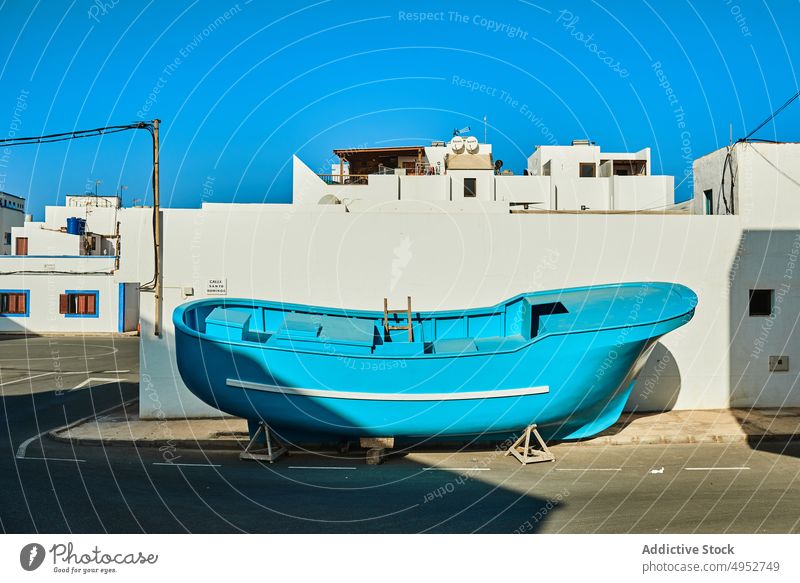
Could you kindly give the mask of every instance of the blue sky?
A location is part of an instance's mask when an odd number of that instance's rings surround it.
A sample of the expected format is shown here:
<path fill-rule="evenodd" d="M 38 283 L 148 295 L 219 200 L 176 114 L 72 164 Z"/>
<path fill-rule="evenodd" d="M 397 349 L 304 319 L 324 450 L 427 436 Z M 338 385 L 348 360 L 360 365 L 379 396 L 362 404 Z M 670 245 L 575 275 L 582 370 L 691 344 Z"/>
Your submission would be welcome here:
<path fill-rule="evenodd" d="M 691 160 L 729 143 L 729 123 L 735 139 L 744 135 L 798 89 L 800 40 L 793 30 L 800 21 L 800 3 L 741 1 L 663 2 L 399 2 L 134 2 L 130 0 L 0 1 L 0 135 L 34 135 L 156 118 L 162 118 L 162 205 L 195 208 L 204 199 L 222 202 L 285 202 L 291 197 L 291 155 L 296 154 L 318 172 L 330 164 L 332 148 L 424 143 L 449 137 L 453 129 L 469 125 L 482 140 L 484 115 L 488 116 L 488 138 L 506 167 L 520 173 L 534 146 L 588 137 L 610 152 L 652 147 L 652 172 L 676 175 L 677 185 L 691 168 Z M 44 206 L 62 201 L 65 193 L 84 192 L 100 179 L 100 193 L 113 194 L 123 185 L 126 205 L 135 198 L 151 200 L 149 138 L 145 131 L 38 147 L 26 146 L 0 152 L 0 189 L 29 198 L 29 211 L 41 218 Z M 763 139 L 800 140 L 800 104 L 796 104 L 757 135 Z M 679 198 L 690 196 L 690 178 L 679 187 Z"/>

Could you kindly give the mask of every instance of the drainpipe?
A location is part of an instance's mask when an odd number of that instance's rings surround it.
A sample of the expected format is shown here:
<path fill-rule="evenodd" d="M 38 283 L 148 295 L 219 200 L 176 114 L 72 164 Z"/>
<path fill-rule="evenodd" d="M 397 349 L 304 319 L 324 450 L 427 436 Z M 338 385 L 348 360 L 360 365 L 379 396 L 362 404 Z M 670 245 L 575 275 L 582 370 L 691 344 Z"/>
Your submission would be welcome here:
<path fill-rule="evenodd" d="M 154 288 L 155 310 L 154 333 L 157 337 L 161 335 L 162 303 L 162 264 L 161 241 L 160 185 L 159 164 L 159 129 L 160 119 L 153 119 L 153 181 L 154 203 L 153 211 L 154 231 L 155 275 Z"/>

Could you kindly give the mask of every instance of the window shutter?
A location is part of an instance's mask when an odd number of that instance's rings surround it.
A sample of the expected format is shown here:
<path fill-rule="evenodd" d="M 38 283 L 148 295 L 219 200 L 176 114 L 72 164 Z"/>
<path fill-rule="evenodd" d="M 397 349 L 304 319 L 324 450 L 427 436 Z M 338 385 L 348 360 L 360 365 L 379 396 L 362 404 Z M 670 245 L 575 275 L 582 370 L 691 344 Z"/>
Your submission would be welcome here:
<path fill-rule="evenodd" d="M 68 294 L 59 294 L 59 314 L 68 314 L 69 298 Z"/>
<path fill-rule="evenodd" d="M 18 294 L 18 302 L 17 302 L 20 314 L 24 314 L 27 312 L 26 299 L 26 294 L 22 293 Z"/>
<path fill-rule="evenodd" d="M 85 296 L 87 301 L 86 304 L 86 314 L 90 314 L 92 315 L 96 314 L 96 296 L 93 294 L 88 294 Z"/>

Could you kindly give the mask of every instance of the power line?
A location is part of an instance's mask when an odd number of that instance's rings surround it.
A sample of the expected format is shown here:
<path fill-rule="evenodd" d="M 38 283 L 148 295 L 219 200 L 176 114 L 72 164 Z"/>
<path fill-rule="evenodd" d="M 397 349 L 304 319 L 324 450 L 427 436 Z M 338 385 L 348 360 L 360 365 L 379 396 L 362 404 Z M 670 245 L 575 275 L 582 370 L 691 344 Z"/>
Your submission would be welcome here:
<path fill-rule="evenodd" d="M 0 146 L 7 147 L 25 145 L 51 143 L 97 136 L 138 129 L 146 129 L 152 134 L 153 128 L 153 124 L 148 122 L 137 122 L 132 124 L 109 126 L 91 129 L 37 136 L 8 138 L 4 139 L 0 139 Z"/>
<path fill-rule="evenodd" d="M 795 100 L 800 96 L 800 90 L 791 97 L 781 106 L 776 110 L 761 123 L 744 138 L 739 141 L 747 141 L 751 136 L 757 132 L 766 125 L 787 107 Z"/>
<path fill-rule="evenodd" d="M 154 195 L 153 218 L 154 275 L 151 280 L 139 287 L 140 291 L 155 291 L 157 305 L 156 312 L 156 335 L 160 335 L 161 272 L 160 249 L 160 221 L 159 198 L 159 184 L 158 127 L 161 120 L 155 119 L 151 121 L 141 121 L 128 124 L 108 126 L 85 130 L 81 130 L 36 136 L 0 139 L 0 147 L 7 147 L 51 143 L 99 136 L 133 130 L 145 129 L 150 133 L 153 143 L 153 189 Z"/>

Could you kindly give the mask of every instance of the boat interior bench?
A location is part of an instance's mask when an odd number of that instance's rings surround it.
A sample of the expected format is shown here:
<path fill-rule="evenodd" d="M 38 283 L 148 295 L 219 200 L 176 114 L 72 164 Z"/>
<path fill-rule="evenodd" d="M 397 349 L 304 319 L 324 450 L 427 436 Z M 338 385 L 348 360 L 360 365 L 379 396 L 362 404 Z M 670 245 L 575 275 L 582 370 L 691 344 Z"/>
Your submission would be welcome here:
<path fill-rule="evenodd" d="M 269 331 L 264 329 L 265 316 L 256 310 L 239 307 L 217 307 L 205 318 L 206 332 L 211 335 L 233 341 L 259 342 L 271 347 L 352 354 L 372 354 L 389 357 L 407 357 L 428 354 L 464 354 L 516 349 L 536 336 L 563 327 L 569 320 L 559 320 L 551 327 L 551 319 L 568 312 L 561 302 L 539 303 L 525 297 L 512 311 L 460 317 L 451 315 L 443 318 L 421 318 L 418 314 L 413 320 L 415 342 L 408 342 L 405 335 L 385 335 L 382 318 L 298 312 L 279 313 L 279 318 L 272 321 Z"/>

